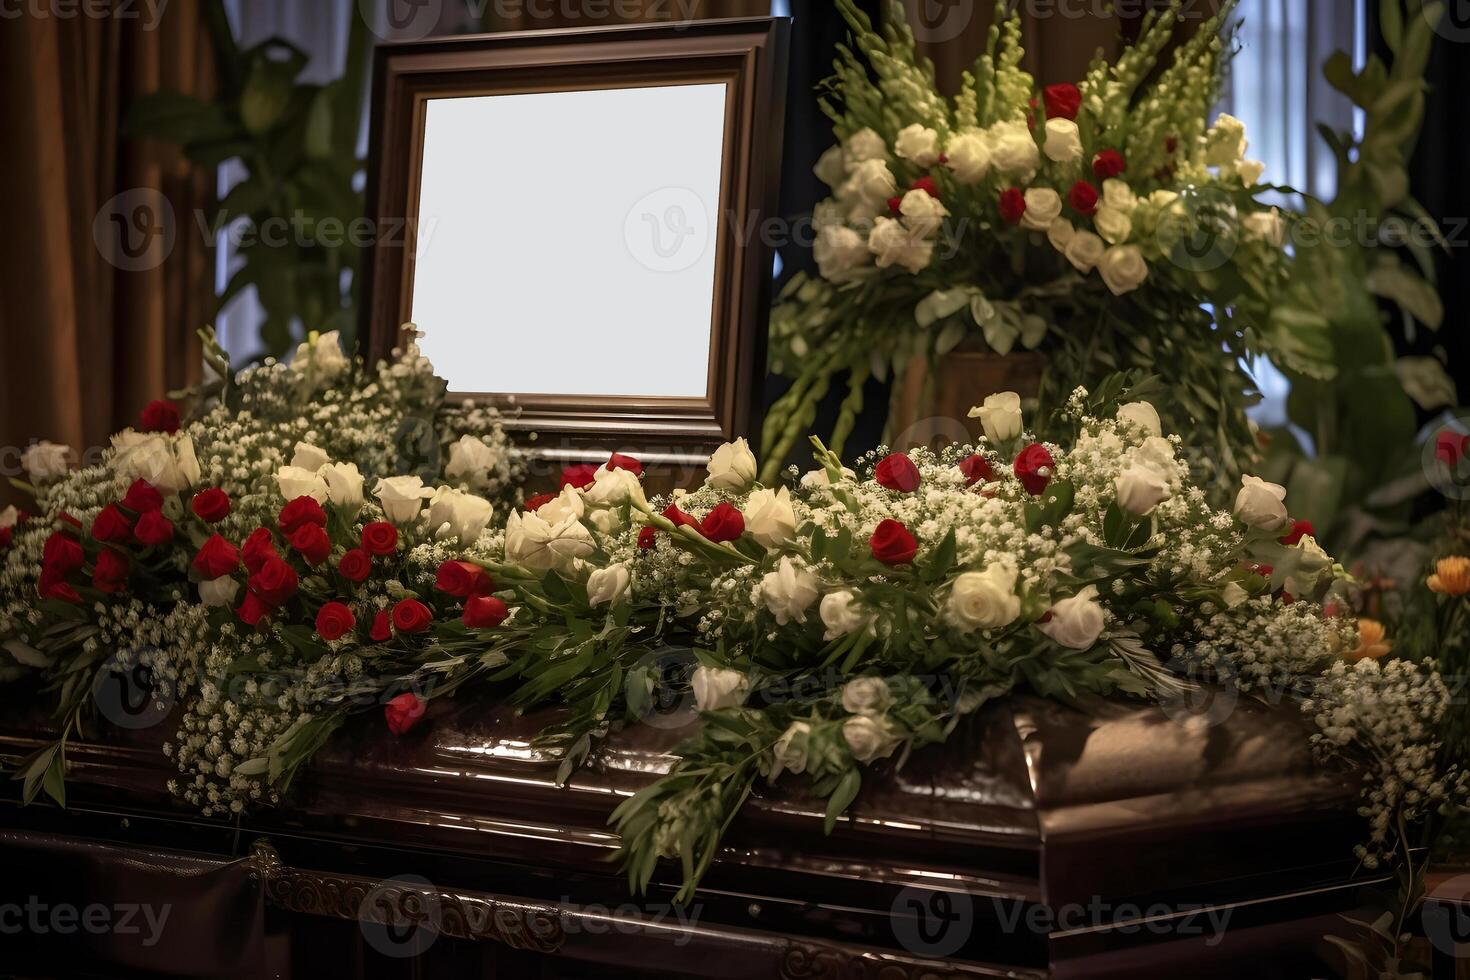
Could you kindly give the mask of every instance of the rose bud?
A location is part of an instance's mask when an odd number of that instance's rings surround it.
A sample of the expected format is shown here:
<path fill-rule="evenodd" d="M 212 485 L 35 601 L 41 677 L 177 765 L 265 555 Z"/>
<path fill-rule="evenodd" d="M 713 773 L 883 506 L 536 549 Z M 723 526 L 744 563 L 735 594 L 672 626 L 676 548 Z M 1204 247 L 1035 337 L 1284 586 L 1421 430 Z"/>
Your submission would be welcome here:
<path fill-rule="evenodd" d="M 1104 149 L 1095 156 L 1093 162 L 1093 170 L 1096 177 L 1099 181 L 1113 178 L 1124 172 L 1126 165 L 1124 157 L 1118 151 L 1111 149 Z M 1172 147 L 1168 152 L 1173 152 Z"/>
<path fill-rule="evenodd" d="M 149 403 L 140 413 L 139 426 L 140 431 L 174 434 L 179 430 L 181 423 L 180 411 L 173 403 L 162 400 L 156 400 Z"/>
<path fill-rule="evenodd" d="M 63 577 L 68 573 L 80 568 L 84 562 L 84 555 L 80 544 L 70 534 L 59 531 L 49 536 L 44 545 L 42 563 L 43 571 L 49 571 L 58 577 Z"/>
<path fill-rule="evenodd" d="M 397 548 L 398 538 L 397 528 L 390 522 L 375 522 L 364 526 L 361 538 L 363 548 L 369 555 L 378 556 L 387 556 L 393 554 Z"/>
<path fill-rule="evenodd" d="M 253 592 L 247 592 L 241 606 L 236 609 L 236 614 L 241 621 L 253 627 L 258 625 L 272 610 L 271 606 L 263 601 Z"/>
<path fill-rule="evenodd" d="M 160 510 L 163 505 L 163 496 L 154 486 L 145 480 L 139 479 L 133 482 L 121 503 L 123 507 L 137 514 L 141 514 Z"/>
<path fill-rule="evenodd" d="M 173 523 L 158 510 L 152 510 L 143 513 L 137 522 L 134 532 L 135 539 L 145 547 L 156 547 L 164 545 L 172 541 L 175 529 Z"/>
<path fill-rule="evenodd" d="M 327 516 L 319 503 L 311 496 L 303 496 L 290 501 L 281 511 L 277 520 L 282 533 L 288 537 L 302 526 L 308 524 L 314 524 L 320 527 L 325 527 L 327 523 Z"/>
<path fill-rule="evenodd" d="M 523 506 L 524 510 L 529 513 L 534 513 L 546 504 L 556 499 L 557 495 L 548 493 L 536 495 L 526 500 Z"/>
<path fill-rule="evenodd" d="M 432 623 L 433 615 L 430 609 L 423 603 L 416 599 L 408 598 L 399 601 L 392 609 L 392 620 L 395 630 L 400 634 L 412 634 L 426 631 Z"/>
<path fill-rule="evenodd" d="M 1054 459 L 1048 450 L 1040 444 L 1033 444 L 1020 451 L 1013 465 L 1014 473 L 1029 493 L 1034 496 L 1039 495 L 1046 489 L 1054 473 Z"/>
<path fill-rule="evenodd" d="M 744 518 L 740 511 L 728 502 L 723 502 L 715 507 L 705 518 L 700 527 L 701 533 L 711 541 L 718 543 L 730 542 L 738 539 L 744 534 L 745 528 Z"/>
<path fill-rule="evenodd" d="M 960 462 L 958 466 L 966 480 L 967 486 L 973 486 L 981 481 L 988 482 L 994 479 L 994 472 L 988 460 L 983 456 L 976 454 L 968 457 Z"/>
<path fill-rule="evenodd" d="M 607 470 L 624 469 L 636 475 L 642 475 L 643 469 L 641 462 L 632 456 L 616 453 L 612 453 L 606 465 Z"/>
<path fill-rule="evenodd" d="M 489 575 L 480 567 L 465 561 L 447 561 L 442 564 L 438 570 L 436 578 L 436 590 L 461 599 L 484 594 L 493 591 L 493 583 Z"/>
<path fill-rule="evenodd" d="M 116 504 L 109 504 L 100 511 L 92 523 L 91 536 L 98 541 L 107 543 L 122 544 L 129 542 L 133 539 L 132 523 Z"/>
<path fill-rule="evenodd" d="M 1002 192 L 999 198 L 998 205 L 1001 217 L 1008 225 L 1019 225 L 1025 213 L 1026 207 L 1023 191 L 1018 188 L 1008 188 Z"/>
<path fill-rule="evenodd" d="M 675 504 L 671 504 L 662 512 L 662 516 L 677 526 L 687 526 L 699 530 L 700 522 L 681 511 Z"/>
<path fill-rule="evenodd" d="M 253 574 L 259 571 L 267 559 L 279 557 L 272 532 L 267 528 L 261 527 L 252 532 L 242 547 L 242 559 L 247 571 Z"/>
<path fill-rule="evenodd" d="M 640 531 L 638 537 L 638 547 L 642 550 L 647 550 L 655 547 L 657 536 L 657 529 L 651 526 L 645 526 Z"/>
<path fill-rule="evenodd" d="M 385 642 L 391 638 L 392 634 L 390 617 L 387 611 L 380 610 L 376 614 L 370 632 L 370 638 L 373 642 L 380 643 Z"/>
<path fill-rule="evenodd" d="M 1280 543 L 1293 546 L 1298 544 L 1304 536 L 1315 536 L 1315 529 L 1311 521 L 1301 520 L 1294 520 L 1288 533 L 1279 539 Z"/>
<path fill-rule="evenodd" d="M 330 642 L 338 640 L 350 632 L 356 625 L 355 616 L 349 607 L 343 603 L 334 601 L 325 604 L 318 612 L 315 623 L 317 633 L 325 641 Z"/>
<path fill-rule="evenodd" d="M 472 596 L 466 601 L 462 619 L 466 627 L 473 629 L 493 628 L 500 625 L 509 615 L 508 606 L 500 599 L 493 596 Z"/>
<path fill-rule="evenodd" d="M 231 500 L 226 492 L 218 488 L 209 488 L 195 495 L 191 501 L 191 508 L 197 517 L 206 523 L 217 523 L 225 519 L 231 512 Z"/>
<path fill-rule="evenodd" d="M 902 523 L 891 519 L 885 519 L 878 525 L 870 539 L 870 548 L 873 555 L 878 561 L 890 566 L 906 565 L 912 562 L 917 552 L 917 540 Z"/>
<path fill-rule="evenodd" d="M 1081 95 L 1078 87 L 1070 82 L 1046 86 L 1042 92 L 1048 118 L 1064 118 L 1070 120 L 1075 120 L 1080 109 Z"/>
<path fill-rule="evenodd" d="M 280 607 L 297 593 L 300 579 L 295 569 L 283 559 L 278 557 L 270 557 L 265 560 L 259 571 L 249 577 L 249 587 L 251 592 L 272 607 Z"/>
<path fill-rule="evenodd" d="M 372 561 L 370 556 L 364 551 L 360 549 L 353 549 L 346 552 L 339 562 L 338 571 L 344 578 L 351 582 L 360 584 L 370 576 L 372 568 Z"/>
<path fill-rule="evenodd" d="M 239 565 L 239 553 L 236 547 L 217 533 L 206 542 L 192 561 L 192 567 L 203 580 L 212 580 L 234 572 Z"/>
<path fill-rule="evenodd" d="M 303 526 L 290 536 L 291 547 L 303 556 L 308 565 L 315 567 L 323 562 L 330 554 L 332 547 L 331 540 L 323 528 L 309 524 Z"/>
<path fill-rule="evenodd" d="M 119 593 L 125 588 L 131 564 L 126 557 L 113 549 L 104 548 L 98 555 L 94 566 L 93 585 L 100 591 L 106 593 Z"/>
<path fill-rule="evenodd" d="M 594 483 L 597 467 L 591 464 L 580 464 L 565 467 L 561 472 L 560 483 L 561 487 L 571 486 L 578 489 L 584 489 Z"/>
<path fill-rule="evenodd" d="M 81 598 L 73 586 L 66 582 L 63 575 L 54 572 L 50 570 L 43 570 L 38 582 L 37 590 L 41 598 L 76 604 L 81 603 Z"/>
<path fill-rule="evenodd" d="M 905 453 L 895 453 L 884 458 L 875 469 L 874 478 L 882 487 L 898 492 L 912 492 L 917 489 L 920 483 L 920 473 L 915 465 Z"/>
<path fill-rule="evenodd" d="M 417 725 L 424 715 L 427 703 L 411 693 L 405 693 L 394 698 L 386 704 L 384 709 L 385 721 L 391 733 L 397 736 L 401 736 Z"/>

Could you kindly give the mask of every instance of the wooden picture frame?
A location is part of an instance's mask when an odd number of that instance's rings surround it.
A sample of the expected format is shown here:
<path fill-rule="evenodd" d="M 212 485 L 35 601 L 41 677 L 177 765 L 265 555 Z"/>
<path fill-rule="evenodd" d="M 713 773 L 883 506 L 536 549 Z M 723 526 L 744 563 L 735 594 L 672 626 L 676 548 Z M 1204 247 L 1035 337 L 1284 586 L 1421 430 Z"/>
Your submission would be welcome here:
<path fill-rule="evenodd" d="M 772 255 L 761 229 L 777 212 L 789 23 L 785 18 L 749 18 L 654 25 L 630 25 L 459 37 L 383 45 L 376 49 L 367 196 L 368 215 L 378 233 L 364 263 L 363 333 L 370 359 L 384 358 L 404 341 L 402 326 L 411 320 L 418 203 L 428 104 L 437 98 L 718 84 L 726 86 L 723 153 L 719 189 L 708 378 L 704 397 L 455 391 L 450 396 L 517 410 L 507 427 L 537 436 L 527 445 L 535 456 L 553 462 L 601 462 L 611 449 L 639 453 L 645 462 L 679 470 L 703 464 L 712 448 L 741 435 L 754 440 L 762 407 L 766 333 L 772 285 Z"/>

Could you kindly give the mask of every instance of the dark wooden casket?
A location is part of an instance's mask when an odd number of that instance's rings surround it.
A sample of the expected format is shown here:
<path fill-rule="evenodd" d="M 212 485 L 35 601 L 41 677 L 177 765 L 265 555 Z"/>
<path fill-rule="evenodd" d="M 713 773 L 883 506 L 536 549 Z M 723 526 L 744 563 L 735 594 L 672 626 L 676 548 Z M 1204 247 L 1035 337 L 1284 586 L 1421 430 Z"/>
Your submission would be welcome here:
<path fill-rule="evenodd" d="M 0 807 L 0 945 L 7 971 L 97 975 L 392 976 L 1026 977 L 1331 976 L 1334 968 L 1323 933 L 1344 931 L 1337 913 L 1357 907 L 1365 884 L 1350 850 L 1361 832 L 1349 784 L 1314 764 L 1297 708 L 1241 702 L 1217 725 L 1205 716 L 1177 720 L 1160 708 L 1099 702 L 1082 711 L 1026 696 L 987 706 L 944 747 L 916 754 L 901 770 L 875 776 L 830 837 L 822 833 L 821 810 L 782 784 L 753 798 L 728 835 L 726 849 L 688 908 L 671 905 L 680 870 L 670 861 L 648 896 L 633 897 L 609 856 L 617 844 L 605 821 L 618 802 L 670 765 L 668 749 L 688 732 L 640 725 L 619 734 L 565 789 L 554 786 L 556 765 L 529 748 L 548 716 L 522 717 L 466 699 L 433 703 L 428 721 L 400 740 L 368 718 L 340 735 L 297 781 L 288 806 L 247 815 L 236 824 L 204 819 L 168 798 L 169 761 L 157 751 L 168 725 L 72 745 L 68 808 L 16 805 L 13 787 Z M 5 929 L 4 903 L 57 906 L 169 907 L 159 929 Z M 39 743 L 25 711 L 6 711 L 0 749 L 9 767 Z"/>

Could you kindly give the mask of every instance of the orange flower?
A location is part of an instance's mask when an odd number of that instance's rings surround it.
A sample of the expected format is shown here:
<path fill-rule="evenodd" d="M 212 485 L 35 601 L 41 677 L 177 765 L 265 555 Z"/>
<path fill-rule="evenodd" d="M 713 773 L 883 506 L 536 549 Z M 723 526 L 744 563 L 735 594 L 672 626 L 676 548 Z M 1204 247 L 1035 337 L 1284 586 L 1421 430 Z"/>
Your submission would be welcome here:
<path fill-rule="evenodd" d="M 1356 649 L 1345 654 L 1345 658 L 1350 661 L 1357 661 L 1365 659 L 1378 659 L 1390 652 L 1393 644 L 1385 639 L 1386 631 L 1381 622 L 1367 618 L 1358 618 L 1359 644 Z"/>
<path fill-rule="evenodd" d="M 1470 592 L 1470 558 L 1458 556 L 1441 559 L 1437 562 L 1435 573 L 1429 576 L 1426 584 L 1434 592 L 1454 597 L 1463 596 Z"/>

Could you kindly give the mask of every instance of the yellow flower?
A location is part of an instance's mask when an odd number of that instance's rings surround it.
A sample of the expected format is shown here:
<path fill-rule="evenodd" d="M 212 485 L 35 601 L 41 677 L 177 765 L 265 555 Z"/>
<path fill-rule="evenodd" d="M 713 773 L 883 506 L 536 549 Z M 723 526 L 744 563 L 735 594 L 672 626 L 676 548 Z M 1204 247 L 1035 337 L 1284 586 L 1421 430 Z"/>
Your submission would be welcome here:
<path fill-rule="evenodd" d="M 1365 659 L 1378 659 L 1390 652 L 1393 644 L 1385 639 L 1385 629 L 1381 622 L 1367 618 L 1358 618 L 1359 644 L 1356 649 L 1345 654 L 1345 658 L 1350 661 L 1357 661 Z"/>
<path fill-rule="evenodd" d="M 1427 585 L 1432 591 L 1450 596 L 1463 596 L 1470 592 L 1470 558 L 1458 556 L 1441 559 L 1437 562 L 1435 574 L 1428 576 Z"/>

